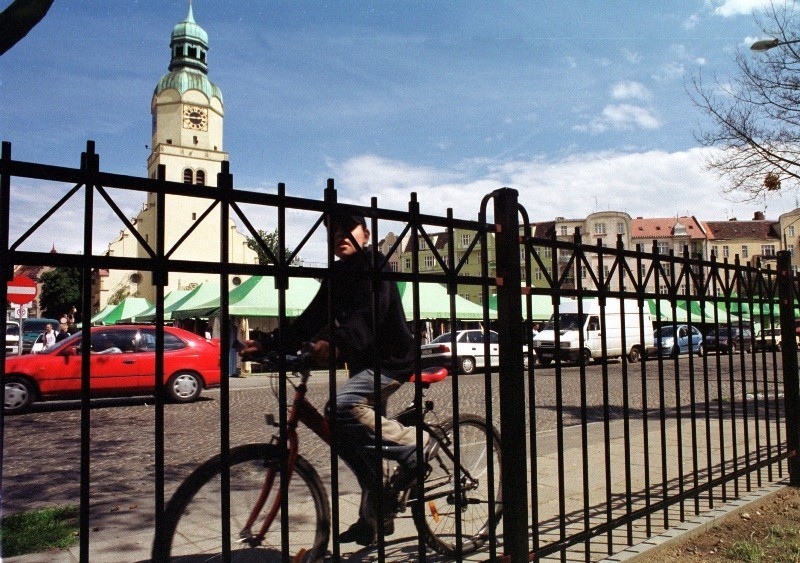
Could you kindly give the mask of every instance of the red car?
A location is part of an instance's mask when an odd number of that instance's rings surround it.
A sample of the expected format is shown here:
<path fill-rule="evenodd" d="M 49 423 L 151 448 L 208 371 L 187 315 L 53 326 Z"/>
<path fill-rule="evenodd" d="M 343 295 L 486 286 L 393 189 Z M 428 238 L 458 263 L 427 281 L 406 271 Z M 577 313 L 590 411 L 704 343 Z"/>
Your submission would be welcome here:
<path fill-rule="evenodd" d="M 91 328 L 90 385 L 92 396 L 133 396 L 153 393 L 155 388 L 156 332 L 153 326 L 129 325 L 116 325 Z M 81 391 L 81 333 L 79 332 L 42 353 L 7 357 L 5 365 L 6 378 L 4 411 L 7 415 L 23 412 L 36 400 L 79 398 Z M 201 390 L 220 386 L 220 347 L 218 339 L 209 340 L 187 331 L 171 327 L 164 327 L 164 378 L 168 397 L 176 402 L 191 402 L 200 397 Z"/>

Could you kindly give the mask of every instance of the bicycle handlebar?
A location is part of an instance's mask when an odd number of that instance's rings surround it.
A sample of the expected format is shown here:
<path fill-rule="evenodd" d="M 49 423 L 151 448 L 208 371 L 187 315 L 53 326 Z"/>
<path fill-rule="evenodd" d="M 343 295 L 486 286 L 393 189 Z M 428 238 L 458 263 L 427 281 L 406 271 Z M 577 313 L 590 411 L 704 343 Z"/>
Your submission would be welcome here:
<path fill-rule="evenodd" d="M 310 353 L 304 352 L 298 355 L 292 354 L 282 354 L 276 351 L 270 351 L 260 354 L 246 355 L 242 356 L 242 360 L 260 363 L 273 371 L 278 371 L 280 364 L 281 357 L 283 356 L 286 370 L 293 372 L 301 372 L 309 370 L 313 367 L 313 361 Z"/>

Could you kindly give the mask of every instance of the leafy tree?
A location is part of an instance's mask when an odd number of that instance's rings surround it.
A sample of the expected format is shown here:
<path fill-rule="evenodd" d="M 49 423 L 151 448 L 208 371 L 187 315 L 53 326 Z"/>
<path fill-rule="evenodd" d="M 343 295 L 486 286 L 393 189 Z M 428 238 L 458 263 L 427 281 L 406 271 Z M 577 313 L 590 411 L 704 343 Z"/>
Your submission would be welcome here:
<path fill-rule="evenodd" d="M 81 272 L 79 268 L 59 267 L 51 271 L 43 273 L 40 277 L 42 289 L 39 299 L 40 306 L 48 316 L 58 318 L 71 310 L 74 305 L 81 312 Z"/>
<path fill-rule="evenodd" d="M 729 185 L 722 191 L 745 200 L 753 200 L 783 188 L 797 189 L 800 178 L 800 78 L 800 13 L 794 3 L 772 3 L 763 16 L 755 20 L 765 36 L 776 39 L 776 46 L 763 53 L 737 52 L 738 76 L 730 81 L 713 80 L 711 84 L 705 84 L 700 76 L 695 77 L 689 93 L 697 107 L 710 116 L 713 125 L 697 134 L 698 141 L 704 146 L 719 148 L 707 157 L 707 166 L 729 180 Z"/>
<path fill-rule="evenodd" d="M 14 0 L 0 15 L 0 55 L 2 55 L 27 35 L 46 15 L 54 0 Z"/>
<path fill-rule="evenodd" d="M 276 229 L 268 233 L 263 230 L 259 229 L 258 234 L 266 246 L 277 259 L 278 253 L 278 230 Z M 256 239 L 254 238 L 247 237 L 247 246 L 256 252 L 259 260 L 259 264 L 265 265 L 271 263 L 271 261 L 266 253 Z M 290 252 L 290 249 L 286 247 L 285 252 L 287 256 Z"/>

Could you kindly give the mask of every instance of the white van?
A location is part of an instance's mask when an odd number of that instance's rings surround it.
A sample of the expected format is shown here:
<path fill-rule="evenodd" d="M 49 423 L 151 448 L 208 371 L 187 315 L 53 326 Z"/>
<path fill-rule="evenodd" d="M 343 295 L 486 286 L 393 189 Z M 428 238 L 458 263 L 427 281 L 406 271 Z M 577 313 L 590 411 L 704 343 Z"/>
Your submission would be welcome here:
<path fill-rule="evenodd" d="M 554 358 L 587 363 L 591 360 L 616 358 L 626 354 L 630 362 L 638 362 L 643 355 L 647 355 L 655 350 L 652 321 L 649 310 L 646 306 L 641 317 L 637 299 L 624 299 L 624 320 L 620 311 L 620 299 L 607 297 L 603 317 L 598 299 L 582 299 L 582 310 L 579 316 L 578 300 L 563 301 L 559 308 L 559 330 L 558 347 L 556 347 L 555 320 L 554 315 L 540 333 L 534 337 L 533 343 L 539 362 L 543 365 L 548 365 Z M 623 329 L 625 337 L 625 349 L 623 350 L 622 341 Z M 606 354 L 603 358 L 603 340 L 605 340 Z M 642 329 L 646 342 L 641 341 Z M 583 342 L 578 336 L 582 334 Z"/>

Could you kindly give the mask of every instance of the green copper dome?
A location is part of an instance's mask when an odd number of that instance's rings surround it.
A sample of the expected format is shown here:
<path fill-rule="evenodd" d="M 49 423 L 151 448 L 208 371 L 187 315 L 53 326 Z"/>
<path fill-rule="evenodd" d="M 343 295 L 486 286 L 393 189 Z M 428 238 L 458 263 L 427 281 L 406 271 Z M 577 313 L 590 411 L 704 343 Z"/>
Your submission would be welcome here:
<path fill-rule="evenodd" d="M 174 88 L 182 95 L 189 90 L 197 90 L 204 93 L 209 99 L 216 96 L 222 103 L 222 94 L 218 87 L 207 79 L 207 68 L 208 34 L 194 21 L 191 3 L 186 18 L 174 27 L 171 36 L 170 48 L 172 56 L 169 67 L 170 73 L 162 77 L 155 89 L 154 96 L 168 89 Z"/>

